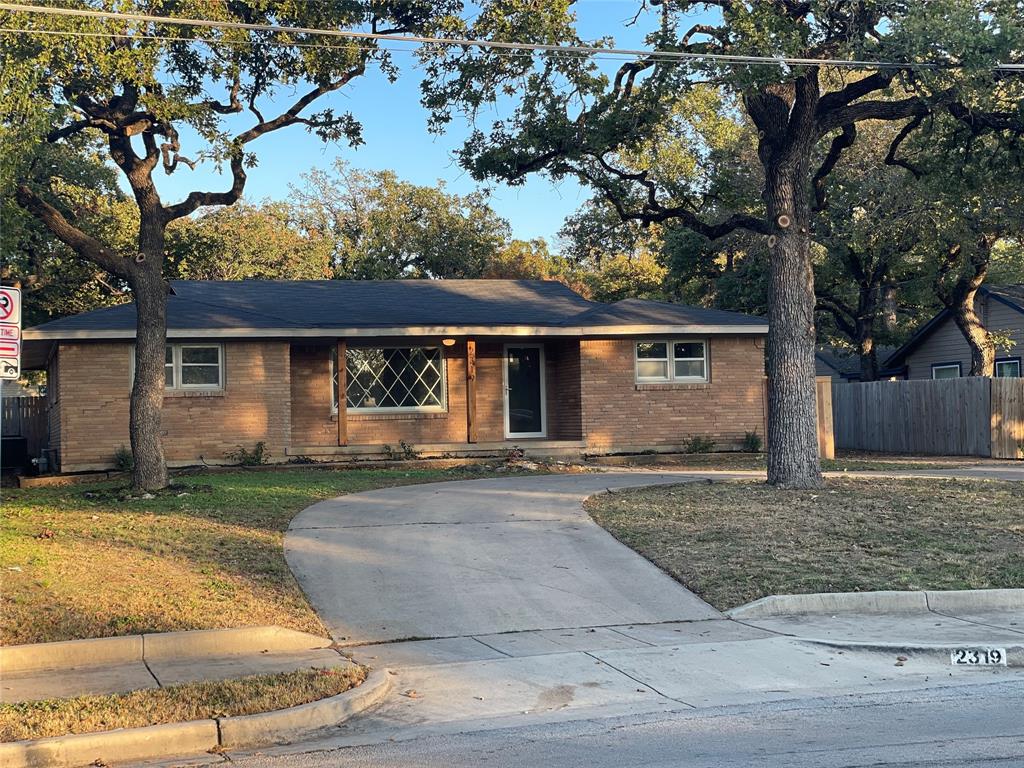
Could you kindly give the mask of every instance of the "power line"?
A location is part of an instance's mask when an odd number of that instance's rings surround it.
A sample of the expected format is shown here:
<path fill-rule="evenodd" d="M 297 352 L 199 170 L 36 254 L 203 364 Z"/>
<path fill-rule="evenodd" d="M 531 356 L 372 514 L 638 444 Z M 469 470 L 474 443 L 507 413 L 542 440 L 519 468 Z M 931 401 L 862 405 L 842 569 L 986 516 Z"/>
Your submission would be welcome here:
<path fill-rule="evenodd" d="M 864 69 L 927 69 L 956 68 L 955 65 L 943 66 L 933 63 L 921 63 L 813 58 L 757 56 L 634 49 L 625 49 L 512 42 L 477 39 L 463 39 L 310 28 L 186 18 L 174 18 L 155 15 L 40 6 L 0 2 L 0 10 L 16 12 L 87 18 L 110 19 L 220 29 L 235 29 L 276 34 L 296 34 L 362 40 L 386 41 L 424 45 L 455 46 L 589 56 L 597 55 L 679 62 L 700 61 L 741 64 L 808 66 L 831 66 Z M 1024 70 L 1024 64 L 999 64 L 995 70 Z"/>
<path fill-rule="evenodd" d="M 166 35 L 152 35 L 140 33 L 102 32 L 4 27 L 0 27 L 0 31 L 17 34 L 119 39 L 128 38 L 141 41 L 159 41 L 200 43 L 212 46 L 221 45 L 292 47 L 308 49 L 373 51 L 378 50 L 397 53 L 415 53 L 415 49 L 395 47 L 359 45 L 335 45 L 324 43 L 309 43 L 293 41 L 214 39 L 201 37 L 189 37 Z M 534 53 L 530 51 L 520 51 L 507 50 L 493 52 L 494 54 L 511 58 L 533 57 Z M 600 60 L 622 60 L 607 56 L 566 53 L 553 55 L 563 55 L 567 58 L 590 58 Z"/>

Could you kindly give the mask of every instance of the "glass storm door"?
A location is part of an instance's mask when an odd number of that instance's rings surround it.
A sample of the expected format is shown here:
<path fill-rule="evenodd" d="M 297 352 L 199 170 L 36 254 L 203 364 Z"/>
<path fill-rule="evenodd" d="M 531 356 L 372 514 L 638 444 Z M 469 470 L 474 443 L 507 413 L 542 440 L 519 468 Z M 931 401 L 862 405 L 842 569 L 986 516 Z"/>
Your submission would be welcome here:
<path fill-rule="evenodd" d="M 543 348 L 538 345 L 506 345 L 504 359 L 506 437 L 546 437 L 544 366 Z"/>

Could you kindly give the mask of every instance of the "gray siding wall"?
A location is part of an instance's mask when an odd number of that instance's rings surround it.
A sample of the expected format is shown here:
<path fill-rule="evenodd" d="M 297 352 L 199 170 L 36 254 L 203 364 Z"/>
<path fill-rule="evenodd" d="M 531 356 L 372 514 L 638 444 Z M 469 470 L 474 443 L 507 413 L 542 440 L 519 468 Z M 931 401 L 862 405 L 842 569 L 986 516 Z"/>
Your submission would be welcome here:
<path fill-rule="evenodd" d="M 932 364 L 960 362 L 962 375 L 966 376 L 970 370 L 970 351 L 966 341 L 952 319 L 948 319 L 935 329 L 927 340 L 907 358 L 908 379 L 930 379 Z M 988 329 L 1002 331 L 1013 330 L 1013 336 L 1017 344 L 1011 353 L 997 350 L 997 357 L 1024 355 L 1024 315 L 1000 302 L 986 298 L 982 299 L 981 316 Z"/>

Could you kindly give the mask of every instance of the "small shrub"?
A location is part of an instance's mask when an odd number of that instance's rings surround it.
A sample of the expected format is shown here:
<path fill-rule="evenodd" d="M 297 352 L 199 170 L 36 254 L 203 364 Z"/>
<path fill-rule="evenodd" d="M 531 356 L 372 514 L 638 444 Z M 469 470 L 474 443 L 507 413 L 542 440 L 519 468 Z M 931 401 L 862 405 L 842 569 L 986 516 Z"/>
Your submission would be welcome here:
<path fill-rule="evenodd" d="M 298 456 L 294 456 L 289 458 L 287 463 L 291 464 L 300 465 L 306 465 L 313 464 L 317 463 L 316 460 L 308 456 L 300 455 Z"/>
<path fill-rule="evenodd" d="M 258 441 L 252 451 L 250 451 L 239 444 L 237 450 L 226 452 L 224 456 L 241 466 L 255 466 L 268 464 L 270 453 L 266 449 L 265 441 Z"/>
<path fill-rule="evenodd" d="M 116 470 L 124 472 L 129 472 L 133 470 L 134 466 L 134 461 L 132 453 L 129 448 L 122 444 L 115 452 L 114 457 L 114 463 Z"/>
<path fill-rule="evenodd" d="M 398 456 L 390 444 L 384 444 L 381 451 L 387 460 L 395 460 Z"/>
<path fill-rule="evenodd" d="M 412 444 L 407 443 L 403 440 L 400 440 L 401 456 L 404 459 L 411 460 L 420 458 L 420 452 L 417 451 Z"/>
<path fill-rule="evenodd" d="M 705 436 L 694 435 L 685 442 L 684 447 L 684 453 L 708 453 L 714 450 L 715 444 L 713 440 Z"/>
<path fill-rule="evenodd" d="M 758 453 L 761 451 L 763 443 L 761 436 L 755 431 L 753 432 L 746 432 L 742 444 L 743 451 L 751 453 Z"/>
<path fill-rule="evenodd" d="M 505 461 L 515 461 L 522 460 L 525 456 L 525 450 L 518 446 L 514 446 L 505 452 Z"/>

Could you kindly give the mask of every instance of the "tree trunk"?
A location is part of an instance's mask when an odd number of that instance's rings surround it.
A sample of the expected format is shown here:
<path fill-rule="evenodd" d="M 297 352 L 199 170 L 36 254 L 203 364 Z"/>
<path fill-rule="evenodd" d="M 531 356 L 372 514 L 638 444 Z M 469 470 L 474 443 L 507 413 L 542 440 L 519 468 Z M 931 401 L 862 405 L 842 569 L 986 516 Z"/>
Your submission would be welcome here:
<path fill-rule="evenodd" d="M 798 158 L 791 162 L 766 166 L 766 200 L 769 217 L 775 229 L 769 283 L 769 334 L 767 359 L 768 391 L 768 484 L 798 489 L 819 488 L 823 483 L 818 452 L 815 371 L 814 281 L 810 255 L 810 210 L 807 195 L 807 160 Z"/>
<path fill-rule="evenodd" d="M 943 278 L 954 269 L 963 252 L 961 244 L 955 244 L 949 248 L 936 280 L 936 294 L 951 313 L 955 323 L 967 342 L 971 351 L 972 363 L 969 376 L 994 376 L 995 347 L 989 333 L 975 309 L 976 297 L 987 276 L 991 258 L 991 252 L 997 237 L 986 233 L 979 236 L 975 248 L 969 253 L 960 275 L 952 289 L 944 287 Z"/>
<path fill-rule="evenodd" d="M 135 491 L 154 491 L 168 486 L 168 475 L 161 440 L 161 414 L 164 396 L 165 376 L 167 287 L 161 275 L 162 246 L 163 232 L 139 238 L 151 240 L 139 256 L 147 256 L 138 269 L 134 269 L 129 280 L 137 313 L 137 326 L 134 379 L 130 402 L 130 431 L 132 455 L 134 462 L 132 484 Z"/>
<path fill-rule="evenodd" d="M 951 310 L 955 323 L 969 345 L 972 363 L 969 376 L 993 376 L 995 364 L 995 349 L 990 336 L 977 313 L 974 306 L 976 291 L 971 291 L 968 296 L 957 303 Z"/>
<path fill-rule="evenodd" d="M 858 352 L 860 359 L 860 381 L 865 382 L 876 381 L 878 377 L 877 353 L 874 344 L 873 333 L 869 328 L 864 331 L 858 333 Z"/>
<path fill-rule="evenodd" d="M 874 327 L 878 309 L 876 300 L 877 292 L 873 286 L 867 285 L 860 285 L 857 315 L 855 322 L 856 343 L 860 360 L 861 380 L 865 382 L 878 380 L 878 373 L 877 355 L 874 341 Z"/>

